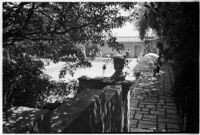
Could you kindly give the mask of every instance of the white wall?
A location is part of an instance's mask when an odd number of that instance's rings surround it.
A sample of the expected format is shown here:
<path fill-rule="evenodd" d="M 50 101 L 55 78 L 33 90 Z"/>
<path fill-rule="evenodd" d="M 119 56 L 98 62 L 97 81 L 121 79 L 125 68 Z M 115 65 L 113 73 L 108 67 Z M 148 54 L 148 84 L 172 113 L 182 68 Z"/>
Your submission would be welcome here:
<path fill-rule="evenodd" d="M 124 49 L 125 49 L 124 51 L 120 51 L 120 53 L 116 51 L 116 50 L 109 47 L 107 46 L 109 45 L 104 45 L 103 47 L 99 46 L 98 46 L 101 52 L 101 53 L 98 54 L 98 56 L 102 56 L 102 55 L 104 56 L 110 54 L 116 55 L 117 54 L 125 55 L 127 50 L 129 49 L 130 53 L 129 52 L 129 57 L 134 58 L 139 56 L 136 56 L 135 51 L 135 46 L 141 47 L 140 48 L 140 53 L 139 51 L 138 55 L 142 55 L 144 52 L 144 47 L 145 49 L 144 44 L 144 42 L 118 42 L 124 45 Z M 76 45 L 78 46 L 84 49 L 82 50 L 86 49 L 85 48 L 83 44 L 78 44 L 80 45 Z"/>
<path fill-rule="evenodd" d="M 124 46 L 125 51 L 124 49 L 124 51 L 120 51 L 120 54 L 125 55 L 127 50 L 129 49 L 130 53 L 129 52 L 129 57 L 133 57 L 131 58 L 137 57 L 135 53 L 135 46 L 137 46 L 141 49 L 138 49 L 141 51 L 137 54 L 142 54 L 144 51 L 144 43 L 142 42 L 119 42 L 122 43 Z M 103 54 L 117 54 L 119 53 L 115 50 L 113 50 L 106 45 L 102 47 L 99 47 Z"/>

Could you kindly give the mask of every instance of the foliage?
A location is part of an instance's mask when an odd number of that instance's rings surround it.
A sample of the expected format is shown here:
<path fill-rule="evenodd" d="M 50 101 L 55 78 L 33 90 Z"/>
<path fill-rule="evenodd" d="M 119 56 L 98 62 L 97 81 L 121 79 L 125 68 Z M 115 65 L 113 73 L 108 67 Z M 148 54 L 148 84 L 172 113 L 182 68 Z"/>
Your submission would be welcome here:
<path fill-rule="evenodd" d="M 78 85 L 77 81 L 72 81 L 67 83 L 63 82 L 60 82 L 50 81 L 50 77 L 46 75 L 42 74 L 40 69 L 43 65 L 44 64 L 40 61 L 31 61 L 29 57 L 25 57 L 17 59 L 20 60 L 16 62 L 6 63 L 9 61 L 4 61 L 3 67 L 4 65 L 3 72 L 4 76 L 3 83 L 8 85 L 4 85 L 3 94 L 3 104 L 4 108 L 16 105 L 21 106 L 19 105 L 33 107 L 42 106 L 48 103 L 58 102 L 61 103 L 68 100 L 68 96 L 72 90 L 73 91 L 76 92 Z M 22 64 L 25 60 L 26 64 Z M 22 102 L 25 101 L 27 102 Z"/>
<path fill-rule="evenodd" d="M 45 88 L 48 83 L 48 81 L 46 77 L 40 77 L 43 64 L 42 62 L 34 60 L 31 60 L 31 58 L 27 56 L 23 57 L 19 56 L 18 58 L 16 55 L 15 61 L 10 61 L 3 59 L 3 106 L 5 107 L 13 105 L 22 105 L 22 103 L 28 105 L 30 105 L 33 101 L 37 94 L 41 92 L 40 90 Z M 22 96 L 23 98 L 26 102 L 22 102 Z"/>
<path fill-rule="evenodd" d="M 119 9 L 116 8 L 117 4 L 115 3 L 7 3 L 7 2 L 3 4 L 3 35 L 4 49 L 9 51 L 16 46 L 20 46 L 20 53 L 23 49 L 23 53 L 27 53 L 31 55 L 35 55 L 38 57 L 48 58 L 53 59 L 56 63 L 60 57 L 66 55 L 65 53 L 68 52 L 74 55 L 75 50 L 80 51 L 77 47 L 73 46 L 77 43 L 90 44 L 105 44 L 106 35 L 102 33 L 110 32 L 110 29 L 116 27 L 121 27 L 126 18 L 119 15 L 118 12 Z M 116 39 L 109 34 L 108 44 L 113 44 L 110 46 L 114 47 L 114 43 L 116 43 Z"/>
<path fill-rule="evenodd" d="M 115 49 L 118 44 L 115 37 L 114 39 L 110 33 L 110 29 L 121 26 L 128 19 L 120 15 L 119 10 L 121 8 L 128 9 L 133 7 L 136 3 L 102 3 L 94 2 L 96 3 L 82 2 L 4 2 L 3 5 L 3 89 L 4 107 L 9 107 L 13 105 L 31 104 L 32 100 L 37 98 L 35 96 L 41 93 L 47 89 L 48 85 L 52 85 L 49 81 L 49 77 L 41 77 L 43 65 L 40 60 L 41 58 L 53 60 L 55 62 L 61 61 L 61 60 L 66 62 L 66 67 L 63 68 L 59 77 L 63 77 L 68 71 L 72 73 L 72 71 L 79 67 L 85 67 L 90 66 L 90 61 L 93 55 L 90 57 L 84 57 L 84 54 L 80 47 L 76 44 L 83 44 L 102 45 L 107 43 Z M 69 59 L 65 57 L 70 55 L 75 55 L 75 59 Z"/>
<path fill-rule="evenodd" d="M 183 113 L 187 115 L 187 119 L 186 132 L 199 132 L 198 117 L 198 103 L 199 105 L 198 98 L 199 93 L 198 84 L 198 72 L 199 46 L 199 3 L 197 2 L 186 3 L 182 2 L 174 3 L 175 2 L 167 3 L 151 2 L 149 3 L 144 3 L 141 14 L 138 21 L 138 25 L 140 32 L 141 38 L 145 38 L 145 33 L 148 28 L 152 28 L 156 31 L 158 36 L 166 41 L 168 46 L 167 53 L 163 53 L 168 55 L 167 57 L 171 56 L 174 61 L 175 82 L 174 87 L 175 92 L 178 106 L 182 106 L 180 108 Z M 163 48 L 163 52 L 165 52 L 165 48 Z"/>
<path fill-rule="evenodd" d="M 75 94 L 77 92 L 78 88 L 78 82 L 77 80 L 73 80 L 67 83 L 65 82 L 58 82 L 50 81 L 50 86 L 49 84 L 48 89 L 38 96 L 37 102 L 36 102 L 35 106 L 41 107 L 42 106 L 48 105 L 50 103 L 63 103 L 69 100 L 70 99 L 69 94 Z"/>
<path fill-rule="evenodd" d="M 198 45 L 198 13 L 197 11 L 198 7 L 198 3 L 192 2 L 194 3 L 185 3 L 181 2 L 177 3 L 156 3 L 150 2 L 152 3 L 145 3 L 143 9 L 140 13 L 142 13 L 141 14 L 138 20 L 138 25 L 140 32 L 141 38 L 145 37 L 145 33 L 148 28 L 152 28 L 156 31 L 158 36 L 166 40 L 169 46 L 173 52 L 171 53 L 175 53 L 177 54 L 174 58 L 178 61 L 182 60 L 182 56 L 188 56 L 187 58 L 191 59 L 195 58 L 196 59 L 198 55 L 197 51 L 194 50 L 198 48 L 197 43 Z M 195 52 L 195 54 L 193 55 L 188 55 L 192 53 L 190 52 Z M 188 57 L 191 56 L 191 58 Z"/>

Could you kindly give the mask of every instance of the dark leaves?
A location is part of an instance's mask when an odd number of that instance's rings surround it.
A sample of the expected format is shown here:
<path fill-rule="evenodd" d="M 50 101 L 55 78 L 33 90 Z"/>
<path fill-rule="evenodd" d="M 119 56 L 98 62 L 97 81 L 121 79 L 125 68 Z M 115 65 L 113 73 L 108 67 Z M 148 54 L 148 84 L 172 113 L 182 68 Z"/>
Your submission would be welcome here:
<path fill-rule="evenodd" d="M 124 50 L 124 48 L 123 44 L 120 44 L 120 43 L 116 41 L 116 37 L 110 37 L 107 42 L 108 46 L 114 49 L 114 47 L 117 51 Z"/>
<path fill-rule="evenodd" d="M 57 84 L 50 83 L 48 77 L 41 77 L 43 65 L 38 59 L 44 58 L 52 60 L 53 62 L 66 61 L 66 66 L 61 70 L 60 77 L 64 77 L 64 75 L 68 73 L 72 75 L 75 69 L 82 67 L 90 67 L 91 63 L 90 62 L 98 51 L 98 45 L 103 45 L 107 42 L 109 46 L 118 50 L 123 49 L 122 45 L 116 42 L 116 39 L 112 37 L 106 38 L 106 36 L 110 31 L 110 29 L 117 27 L 121 27 L 124 22 L 127 21 L 127 17 L 120 16 L 118 7 L 121 7 L 125 9 L 129 9 L 134 6 L 134 3 L 119 3 L 73 2 L 34 2 L 36 3 L 28 2 L 15 2 L 3 2 L 3 60 L 4 58 L 3 67 L 3 76 L 4 106 L 9 106 L 16 104 L 30 103 L 34 102 L 37 96 L 41 94 L 44 90 L 53 88 Z M 81 49 L 77 47 L 77 44 L 84 44 L 82 45 L 90 44 L 86 50 L 87 59 L 84 53 Z M 66 88 L 61 86 L 60 86 L 60 88 Z"/>

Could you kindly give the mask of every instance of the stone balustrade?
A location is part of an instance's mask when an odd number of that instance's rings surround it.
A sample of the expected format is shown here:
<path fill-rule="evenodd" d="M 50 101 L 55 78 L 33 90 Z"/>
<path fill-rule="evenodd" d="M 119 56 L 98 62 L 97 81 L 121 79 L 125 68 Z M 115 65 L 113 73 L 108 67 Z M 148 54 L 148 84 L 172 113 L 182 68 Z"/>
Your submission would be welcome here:
<path fill-rule="evenodd" d="M 93 133 L 116 132 L 129 132 L 129 108 L 130 94 L 129 87 L 134 82 L 125 81 L 117 82 L 113 82 L 108 79 L 110 78 L 95 78 L 93 79 L 85 77 L 79 78 L 80 85 L 78 94 L 72 99 L 68 102 L 63 104 L 54 110 L 53 111 L 24 107 L 14 107 L 7 111 L 3 113 L 3 133 L 26 133 L 28 132 L 33 133 Z"/>

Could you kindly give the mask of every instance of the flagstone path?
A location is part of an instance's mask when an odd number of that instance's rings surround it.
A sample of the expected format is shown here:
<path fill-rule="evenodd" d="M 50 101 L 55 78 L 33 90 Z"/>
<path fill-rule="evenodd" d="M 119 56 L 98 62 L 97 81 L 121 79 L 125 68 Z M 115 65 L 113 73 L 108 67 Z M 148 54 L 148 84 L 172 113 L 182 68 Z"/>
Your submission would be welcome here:
<path fill-rule="evenodd" d="M 172 83 L 169 67 L 165 66 L 160 69 L 164 72 L 164 74 L 163 78 L 159 79 L 153 78 L 149 78 L 149 80 L 145 80 L 143 77 L 139 82 L 138 85 L 133 87 L 131 91 L 130 110 L 130 132 L 174 132 L 181 132 L 181 129 L 179 125 L 179 118 L 177 114 L 177 111 L 173 92 L 171 89 Z"/>

